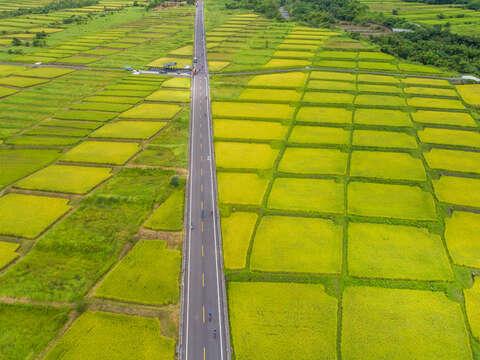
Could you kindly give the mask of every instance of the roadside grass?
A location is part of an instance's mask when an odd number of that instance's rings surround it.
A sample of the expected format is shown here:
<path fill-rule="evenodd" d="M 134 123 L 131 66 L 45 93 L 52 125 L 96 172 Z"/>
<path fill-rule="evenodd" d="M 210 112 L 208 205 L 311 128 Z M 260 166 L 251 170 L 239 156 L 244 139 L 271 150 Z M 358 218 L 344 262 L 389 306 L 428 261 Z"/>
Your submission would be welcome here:
<path fill-rule="evenodd" d="M 55 336 L 62 326 L 66 323 L 68 315 L 68 309 L 57 309 L 46 307 L 27 305 L 22 305 L 0 304 L 0 327 L 2 330 L 0 337 L 0 358 L 16 360 L 21 360 L 31 358 L 38 356 L 41 352 Z"/>
<path fill-rule="evenodd" d="M 450 300 L 441 292 L 437 292 L 401 289 L 393 289 L 358 287 L 347 287 L 344 292 L 342 306 L 343 310 L 341 347 L 343 356 L 347 359 L 377 359 L 384 356 L 390 359 L 404 359 L 406 351 L 414 358 L 457 359 L 471 359 L 472 355 L 461 308 L 459 303 Z M 364 340 L 358 342 L 359 337 Z"/>
<path fill-rule="evenodd" d="M 348 186 L 348 213 L 354 215 L 390 218 L 433 221 L 437 218 L 434 200 L 431 194 L 418 187 L 412 186 L 374 183 L 350 182 Z"/>
<path fill-rule="evenodd" d="M 118 359 L 149 358 L 174 359 L 174 340 L 162 335 L 162 327 L 159 319 L 136 316 L 102 312 L 89 311 L 83 314 L 77 319 L 51 351 L 46 355 L 46 359 L 56 359 L 60 358 L 69 359 L 88 358 L 92 359 L 113 358 Z"/>
<path fill-rule="evenodd" d="M 112 176 L 111 168 L 90 167 L 59 165 L 51 165 L 36 172 L 28 177 L 21 180 L 15 184 L 15 187 L 26 189 L 58 192 L 80 194 L 84 194 L 88 192 L 100 183 L 104 181 Z"/>
<path fill-rule="evenodd" d="M 471 178 L 447 176 L 443 175 L 437 180 L 433 180 L 433 185 L 437 198 L 442 202 L 473 207 L 480 208 L 480 179 L 476 178 Z"/>
<path fill-rule="evenodd" d="M 335 224 L 332 220 L 308 218 L 279 216 L 267 216 L 262 218 L 255 235 L 250 267 L 254 270 L 270 272 L 330 273 L 339 273 L 341 269 L 342 253 L 342 226 Z"/>
<path fill-rule="evenodd" d="M 453 273 L 449 263 L 448 255 L 445 250 L 440 235 L 429 233 L 427 229 L 414 227 L 384 224 L 354 223 L 350 222 L 348 228 L 348 271 L 351 276 L 372 278 L 443 281 L 453 280 Z"/>
<path fill-rule="evenodd" d="M 71 208 L 68 204 L 68 200 L 66 199 L 32 195 L 27 195 L 10 193 L 0 197 L 0 234 L 30 238 L 36 237 Z"/>
<path fill-rule="evenodd" d="M 248 252 L 250 242 L 254 229 L 258 217 L 256 213 L 244 212 L 234 212 L 227 216 L 222 216 L 221 220 L 223 255 L 225 266 L 228 269 L 241 269 L 246 267 L 247 252 Z"/>
<path fill-rule="evenodd" d="M 274 149 L 268 144 L 257 144 L 234 142 L 222 142 L 216 141 L 215 145 L 216 163 L 218 168 L 243 169 L 268 169 L 272 167 L 278 153 L 278 149 Z"/>
<path fill-rule="evenodd" d="M 480 244 L 475 240 L 480 228 L 480 215 L 475 213 L 471 213 L 460 211 L 454 211 L 450 217 L 445 218 L 445 237 L 447 246 L 450 254 L 455 264 L 475 268 L 480 268 Z"/>
<path fill-rule="evenodd" d="M 260 282 L 229 282 L 228 287 L 228 295 L 232 342 L 236 357 L 240 359 L 257 359 L 259 354 L 268 354 L 273 359 L 283 360 L 291 359 L 291 354 L 295 354 L 295 358 L 299 360 L 311 360 L 320 358 L 331 359 L 336 358 L 337 306 L 337 300 L 326 293 L 323 286 L 318 284 L 273 283 Z"/>
<path fill-rule="evenodd" d="M 130 158 L 140 150 L 140 145 L 136 143 L 97 141 L 85 141 L 70 150 L 62 156 L 61 160 L 65 161 L 94 163 L 105 164 L 122 165 Z"/>
<path fill-rule="evenodd" d="M 166 248 L 166 242 L 161 240 L 140 240 L 134 247 L 105 277 L 95 291 L 95 296 L 103 298 L 143 304 L 158 305 L 177 304 L 179 296 L 179 282 L 181 258 L 180 250 Z"/>

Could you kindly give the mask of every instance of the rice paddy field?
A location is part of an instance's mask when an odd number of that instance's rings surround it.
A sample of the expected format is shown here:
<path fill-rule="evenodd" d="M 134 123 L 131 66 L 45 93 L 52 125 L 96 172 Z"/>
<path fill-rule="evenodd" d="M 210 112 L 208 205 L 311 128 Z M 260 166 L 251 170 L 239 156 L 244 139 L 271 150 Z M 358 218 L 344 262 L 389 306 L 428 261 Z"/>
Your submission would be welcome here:
<path fill-rule="evenodd" d="M 479 247 L 476 234 L 480 223 L 479 135 L 476 88 L 456 87 L 443 77 L 444 70 L 403 63 L 365 44 L 328 29 L 313 29 L 265 20 L 252 14 L 241 14 L 218 21 L 209 30 L 209 59 L 228 61 L 228 65 L 212 77 L 211 86 L 215 149 L 232 344 L 235 359 L 475 359 L 479 357 L 478 306 Z M 244 70 L 253 72 L 249 74 L 232 74 Z M 301 69 L 307 63 L 315 69 Z"/>
<path fill-rule="evenodd" d="M 193 36 L 193 5 L 150 10 L 121 1 L 100 1 L 98 5 L 39 14 L 29 14 L 2 18 L 1 25 L 13 28 L 2 30 L 1 38 L 10 38 L 0 53 L 0 190 L 0 359 L 67 358 L 127 359 L 136 358 L 174 359 L 178 334 L 179 288 L 183 229 L 184 177 L 186 172 L 190 92 L 190 79 L 146 74 L 135 75 L 122 69 L 126 65 L 142 68 L 163 57 L 178 56 L 190 62 Z M 44 47 L 19 46 L 23 54 L 9 54 L 11 38 L 42 31 L 31 28 L 53 29 L 58 25 L 58 31 L 49 32 Z M 19 1 L 17 8 L 41 7 L 49 2 Z M 88 20 L 77 23 L 64 23 L 63 18 L 82 15 Z M 0 2 L 0 13 L 10 11 L 7 2 Z M 42 66 L 31 66 L 35 62 L 43 62 Z"/>
<path fill-rule="evenodd" d="M 429 4 L 421 2 L 396 0 L 381 1 L 375 0 L 361 0 L 362 3 L 368 6 L 371 11 L 375 12 L 379 12 L 389 16 L 393 15 L 399 17 L 404 18 L 413 23 L 424 25 L 444 25 L 449 23 L 451 32 L 463 35 L 478 36 L 480 25 L 480 15 L 478 11 L 468 9 L 459 4 Z"/>

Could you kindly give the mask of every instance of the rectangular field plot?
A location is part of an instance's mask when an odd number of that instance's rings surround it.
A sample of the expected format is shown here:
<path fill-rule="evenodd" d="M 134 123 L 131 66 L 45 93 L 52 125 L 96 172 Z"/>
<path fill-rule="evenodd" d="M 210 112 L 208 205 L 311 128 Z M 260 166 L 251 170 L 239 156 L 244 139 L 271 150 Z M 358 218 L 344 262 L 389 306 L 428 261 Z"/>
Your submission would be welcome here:
<path fill-rule="evenodd" d="M 348 231 L 348 267 L 350 275 L 360 277 L 424 280 L 451 280 L 453 276 L 448 257 L 443 246 L 442 239 L 437 235 L 429 233 L 427 229 L 414 227 L 383 224 L 353 223 L 350 221 Z"/>
<path fill-rule="evenodd" d="M 417 97 L 407 98 L 408 105 L 419 108 L 430 108 L 449 109 L 462 110 L 466 108 L 461 101 L 457 100 L 442 99 L 432 98 Z"/>
<path fill-rule="evenodd" d="M 62 358 L 66 360 L 81 359 L 113 359 L 124 360 L 136 358 L 154 358 L 170 360 L 175 359 L 175 341 L 162 335 L 162 329 L 159 319 L 129 315 L 89 311 L 82 314 L 72 325 L 46 356 L 46 359 L 51 360 Z"/>
<path fill-rule="evenodd" d="M 458 211 L 453 211 L 451 217 L 445 218 L 445 238 L 449 252 L 455 264 L 476 268 L 480 268 L 480 243 L 478 240 L 478 235 L 480 232 L 480 214 Z"/>
<path fill-rule="evenodd" d="M 79 142 L 79 138 L 75 137 L 70 137 L 62 136 L 64 137 L 56 136 L 34 136 L 26 135 L 24 136 L 12 137 L 6 140 L 5 143 L 11 145 L 15 145 L 48 146 L 64 146 L 73 145 Z"/>
<path fill-rule="evenodd" d="M 0 77 L 0 85 L 4 85 L 9 86 L 24 88 L 48 82 L 49 80 L 45 79 L 35 78 L 16 76 L 9 76 L 7 77 Z"/>
<path fill-rule="evenodd" d="M 339 144 L 341 145 L 349 143 L 350 132 L 341 128 L 328 127 L 312 126 L 295 126 L 292 131 L 288 140 L 290 143 L 311 144 Z"/>
<path fill-rule="evenodd" d="M 413 121 L 424 124 L 452 125 L 457 126 L 475 127 L 476 123 L 470 114 L 461 112 L 453 112 L 431 111 L 420 110 L 412 113 Z"/>
<path fill-rule="evenodd" d="M 453 89 L 433 88 L 429 87 L 409 86 L 404 89 L 405 94 L 427 95 L 434 96 L 443 96 L 454 97 L 458 98 L 458 96 L 457 92 Z"/>
<path fill-rule="evenodd" d="M 342 213 L 344 209 L 344 197 L 343 184 L 335 182 L 334 180 L 316 179 L 305 179 L 277 178 L 274 182 L 268 201 L 268 207 L 272 209 L 286 210 L 286 211 Z"/>
<path fill-rule="evenodd" d="M 90 137 L 101 138 L 137 139 L 147 139 L 153 136 L 165 126 L 167 122 L 141 121 L 119 121 L 110 123 L 103 126 L 90 134 Z"/>
<path fill-rule="evenodd" d="M 356 182 L 350 182 L 348 186 L 348 212 L 353 215 L 376 217 L 385 217 L 416 220 L 436 220 L 436 215 L 435 204 L 432 195 L 418 187 L 402 185 L 381 184 Z"/>
<path fill-rule="evenodd" d="M 143 100 L 144 99 L 140 97 L 126 96 L 109 96 L 99 95 L 95 95 L 83 99 L 83 101 L 100 102 L 110 103 L 131 104 L 133 105 Z"/>
<path fill-rule="evenodd" d="M 348 154 L 335 149 L 300 148 L 291 147 L 287 147 L 279 164 L 278 171 L 287 173 L 310 174 L 321 174 L 344 175 L 346 171 L 347 165 Z"/>
<path fill-rule="evenodd" d="M 480 280 L 477 274 L 474 278 L 474 282 L 473 286 L 469 289 L 465 289 L 464 292 L 466 308 L 467 315 L 473 335 L 478 339 L 480 335 Z"/>
<path fill-rule="evenodd" d="M 104 164 L 122 165 L 127 161 L 141 149 L 139 144 L 135 143 L 119 142 L 93 141 L 85 141 L 69 151 L 60 159 L 64 161 L 77 162 L 86 162 Z"/>
<path fill-rule="evenodd" d="M 52 150 L 28 149 L 0 149 L 0 162 L 1 166 L 0 177 L 0 188 L 1 188 L 41 168 L 56 159 L 60 155 L 60 151 Z"/>
<path fill-rule="evenodd" d="M 400 79 L 396 77 L 392 76 L 383 75 L 365 74 L 359 74 L 357 80 L 359 81 L 357 82 L 376 83 L 397 84 L 400 82 Z"/>
<path fill-rule="evenodd" d="M 405 133 L 401 132 L 382 131 L 362 130 L 355 130 L 353 134 L 353 138 L 352 142 L 354 146 L 376 147 L 383 148 L 415 149 L 417 148 L 417 143 L 414 137 Z"/>
<path fill-rule="evenodd" d="M 356 96 L 355 103 L 357 105 L 373 106 L 386 107 L 384 106 L 391 107 L 403 107 L 407 105 L 404 98 L 399 96 L 383 95 L 367 95 L 363 94 Z"/>
<path fill-rule="evenodd" d="M 30 238 L 35 238 L 71 208 L 68 204 L 68 199 L 10 193 L 0 197 L 0 234 L 14 236 Z"/>
<path fill-rule="evenodd" d="M 239 120 L 234 120 L 214 119 L 213 129 L 214 127 L 214 136 L 217 138 L 244 139 L 265 140 L 279 140 L 284 138 L 287 132 L 287 127 L 275 122 L 274 122 Z"/>
<path fill-rule="evenodd" d="M 465 85 L 457 85 L 456 87 L 462 98 L 467 104 L 477 107 L 480 106 L 480 86 L 477 84 L 467 84 Z"/>
<path fill-rule="evenodd" d="M 87 193 L 100 183 L 109 178 L 112 174 L 110 168 L 90 167 L 59 165 L 51 165 L 38 171 L 17 183 L 16 187 L 27 189 L 59 192 L 81 194 Z"/>
<path fill-rule="evenodd" d="M 187 90 L 164 89 L 163 89 L 161 89 L 156 91 L 146 98 L 146 100 L 153 101 L 179 102 L 186 102 L 190 101 L 190 92 Z"/>
<path fill-rule="evenodd" d="M 246 89 L 241 93 L 239 98 L 242 100 L 259 101 L 259 100 L 267 102 L 295 102 L 299 101 L 301 97 L 301 93 L 295 90 L 264 89 L 259 89 L 249 88 L 251 89 Z"/>
<path fill-rule="evenodd" d="M 315 103 L 338 104 L 353 104 L 354 95 L 346 93 L 336 93 L 313 91 L 309 91 L 304 94 L 302 101 L 308 103 Z"/>
<path fill-rule="evenodd" d="M 464 151 L 433 148 L 431 151 L 424 153 L 424 156 L 430 168 L 451 171 L 473 173 L 480 174 L 480 153 Z"/>
<path fill-rule="evenodd" d="M 311 61 L 306 60 L 288 59 L 284 59 L 276 58 L 278 59 L 273 59 L 268 62 L 264 65 L 264 68 L 296 68 L 305 67 L 311 64 Z"/>
<path fill-rule="evenodd" d="M 410 155 L 405 153 L 391 152 L 367 151 L 354 151 L 351 156 L 350 173 L 351 176 L 365 177 L 385 179 L 422 181 L 425 180 L 426 176 L 422 161 L 419 159 L 414 158 Z"/>
<path fill-rule="evenodd" d="M 336 72 L 316 71 L 312 71 L 310 74 L 310 79 L 316 79 L 333 80 L 352 81 L 352 82 L 356 80 L 356 76 L 354 74 L 343 72 Z"/>
<path fill-rule="evenodd" d="M 447 298 L 443 292 L 422 291 L 418 290 L 374 288 L 360 287 L 348 287 L 343 294 L 342 340 L 341 341 L 343 359 L 360 359 L 371 360 L 383 358 L 392 360 L 415 359 L 435 359 L 442 360 L 459 359 L 472 359 L 472 354 L 460 304 Z"/>
<path fill-rule="evenodd" d="M 466 178 L 447 176 L 441 176 L 439 180 L 433 180 L 433 184 L 437 198 L 443 202 L 453 204 L 480 208 L 480 179 Z"/>
<path fill-rule="evenodd" d="M 389 126 L 408 127 L 412 126 L 412 123 L 408 114 L 409 113 L 397 110 L 377 109 L 356 109 L 354 117 L 354 124 L 370 125 Z"/>
<path fill-rule="evenodd" d="M 246 173 L 229 173 L 217 172 L 219 199 L 221 203 L 251 205 L 260 205 L 262 201 L 269 182 L 269 180 L 261 177 L 256 174 Z"/>
<path fill-rule="evenodd" d="M 19 247 L 20 244 L 12 242 L 8 242 L 0 241 L 0 269 L 4 268 L 6 266 L 18 257 L 19 257 L 19 253 L 15 252 Z M 1 350 L 0 353 L 1 355 Z"/>
<path fill-rule="evenodd" d="M 95 291 L 95 296 L 98 297 L 136 303 L 158 305 L 177 304 L 179 296 L 179 278 L 181 259 L 180 251 L 176 250 L 168 249 L 165 241 L 157 240 L 140 240 L 133 248 L 106 276 Z"/>
<path fill-rule="evenodd" d="M 233 212 L 227 217 L 221 217 L 222 241 L 224 262 L 226 269 L 243 269 L 246 265 L 246 259 L 251 237 L 258 217 L 256 213 L 240 212 Z"/>
<path fill-rule="evenodd" d="M 63 325 L 67 322 L 68 316 L 68 309 L 64 308 L 56 309 L 44 306 L 18 305 L 0 304 L 0 327 L 2 330 L 2 336 L 0 336 L 0 358 L 17 360 L 26 359 L 39 356 L 41 352 L 56 335 Z"/>
<path fill-rule="evenodd" d="M 216 142 L 215 147 L 216 161 L 217 167 L 223 168 L 240 169 L 265 169 L 272 168 L 278 153 L 278 149 L 274 149 L 268 144 L 256 144 L 248 143 L 226 142 Z"/>
<path fill-rule="evenodd" d="M 103 122 L 111 120 L 119 114 L 115 112 L 96 111 L 90 110 L 91 111 L 85 110 L 66 110 L 64 111 L 56 112 L 55 117 L 59 119 L 72 120 L 96 121 L 101 121 Z"/>
<path fill-rule="evenodd" d="M 401 88 L 393 85 L 377 84 L 367 84 L 359 83 L 358 86 L 358 91 L 361 92 L 383 93 L 400 94 L 401 92 Z"/>
<path fill-rule="evenodd" d="M 234 352 L 238 359 L 260 360 L 265 358 L 262 354 L 267 354 L 271 359 L 282 360 L 292 359 L 293 353 L 296 360 L 336 359 L 337 300 L 326 293 L 323 286 L 318 284 L 273 283 L 251 282 L 239 283 L 233 282 L 228 287 L 229 310 Z"/>
<path fill-rule="evenodd" d="M 471 147 L 476 148 L 480 148 L 480 134 L 476 131 L 450 130 L 451 129 L 425 128 L 422 130 L 418 131 L 418 135 L 421 141 L 425 143 L 458 146 Z"/>
<path fill-rule="evenodd" d="M 255 235 L 250 267 L 255 270 L 274 272 L 328 273 L 337 273 L 341 271 L 342 245 L 342 226 L 335 224 L 332 220 L 279 216 L 267 216 L 262 219 Z"/>
<path fill-rule="evenodd" d="M 15 93 L 19 91 L 17 90 L 5 87 L 0 87 L 0 98 L 14 94 Z"/>
<path fill-rule="evenodd" d="M 223 118 L 233 118 L 268 119 L 287 120 L 292 118 L 294 113 L 294 108 L 286 104 L 274 104 L 258 103 L 236 102 L 212 102 L 212 112 L 214 117 Z"/>
<path fill-rule="evenodd" d="M 158 119 L 170 119 L 174 117 L 182 108 L 181 106 L 173 104 L 141 104 L 136 107 L 129 110 L 119 115 L 121 118 L 142 119 L 147 119 L 151 120 Z"/>
<path fill-rule="evenodd" d="M 120 112 L 125 111 L 132 107 L 132 105 L 128 104 L 117 103 L 95 102 L 81 102 L 73 105 L 69 109 L 80 110 L 90 110 L 99 111 Z"/>
<path fill-rule="evenodd" d="M 302 72 L 285 72 L 287 73 L 258 75 L 253 77 L 248 83 L 249 86 L 276 87 L 284 87 L 299 88 L 303 87 L 307 78 L 307 74 Z"/>
<path fill-rule="evenodd" d="M 144 227 L 159 231 L 181 231 L 183 227 L 184 201 L 184 188 L 180 189 L 174 190 L 164 202 L 154 210 L 154 211 L 144 224 Z"/>
<path fill-rule="evenodd" d="M 358 90 L 357 89 L 356 84 L 351 82 L 338 81 L 322 80 L 310 80 L 306 86 L 310 89 L 316 89 L 321 90 L 319 89 L 328 90 L 352 91 L 354 91 Z"/>
<path fill-rule="evenodd" d="M 161 86 L 164 88 L 176 88 L 189 89 L 191 83 L 190 78 L 186 78 L 174 77 L 176 78 L 171 78 L 164 81 Z"/>
<path fill-rule="evenodd" d="M 429 86 L 448 87 L 446 88 L 452 87 L 452 86 L 448 80 L 438 79 L 425 78 L 413 77 L 408 77 L 402 80 L 403 83 L 411 85 Z"/>
<path fill-rule="evenodd" d="M 296 121 L 308 122 L 315 123 L 327 123 L 344 124 L 348 124 L 352 122 L 352 112 L 349 110 L 341 108 L 320 107 L 306 106 L 300 108 L 296 116 Z"/>

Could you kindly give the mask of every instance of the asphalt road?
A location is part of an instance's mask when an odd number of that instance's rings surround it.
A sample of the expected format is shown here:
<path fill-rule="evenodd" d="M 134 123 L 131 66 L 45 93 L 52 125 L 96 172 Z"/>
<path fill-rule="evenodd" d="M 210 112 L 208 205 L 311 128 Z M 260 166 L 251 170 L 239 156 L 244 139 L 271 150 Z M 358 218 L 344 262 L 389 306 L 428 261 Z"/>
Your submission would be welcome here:
<path fill-rule="evenodd" d="M 182 314 L 180 334 L 180 360 L 198 360 L 207 359 L 230 360 L 230 344 L 227 314 L 225 306 L 225 284 L 222 263 L 222 254 L 216 190 L 215 165 L 213 148 L 208 76 L 203 15 L 203 2 L 199 1 L 196 9 L 195 26 L 195 56 L 198 60 L 196 67 L 198 72 L 193 78 L 192 87 L 190 139 L 190 163 L 186 215 L 187 213 L 187 227 L 184 251 L 184 267 L 182 287 Z"/>

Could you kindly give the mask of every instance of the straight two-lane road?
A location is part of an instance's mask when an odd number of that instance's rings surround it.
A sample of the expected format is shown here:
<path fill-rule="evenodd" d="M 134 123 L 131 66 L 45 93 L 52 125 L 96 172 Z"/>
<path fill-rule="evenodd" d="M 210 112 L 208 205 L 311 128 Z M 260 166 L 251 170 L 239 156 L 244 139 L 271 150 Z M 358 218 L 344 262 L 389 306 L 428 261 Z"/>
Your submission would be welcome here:
<path fill-rule="evenodd" d="M 182 314 L 180 336 L 179 358 L 183 360 L 230 360 L 230 339 L 225 299 L 225 285 L 222 262 L 222 253 L 216 191 L 215 168 L 210 110 L 208 68 L 206 56 L 203 1 L 198 1 L 196 10 L 194 51 L 197 62 L 196 66 L 197 72 L 193 77 L 192 88 L 190 138 L 190 163 L 188 184 L 186 233 L 184 251 L 184 266 L 182 286 Z"/>

